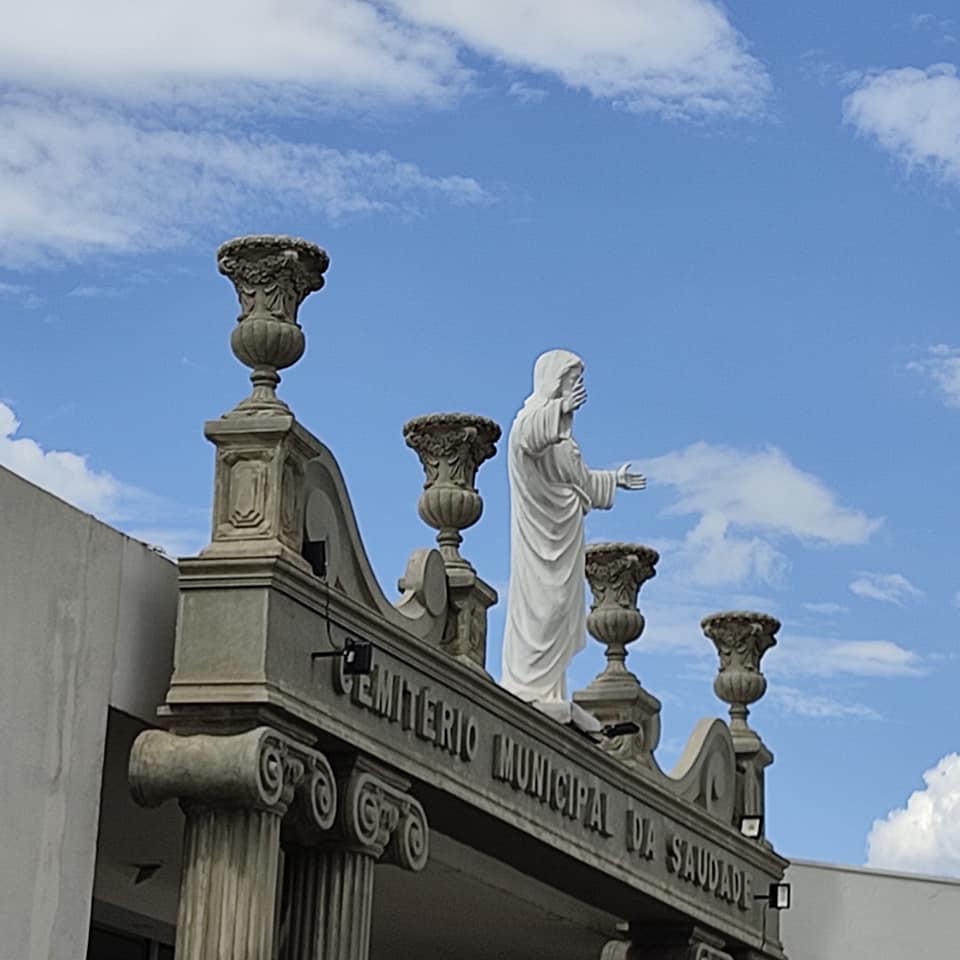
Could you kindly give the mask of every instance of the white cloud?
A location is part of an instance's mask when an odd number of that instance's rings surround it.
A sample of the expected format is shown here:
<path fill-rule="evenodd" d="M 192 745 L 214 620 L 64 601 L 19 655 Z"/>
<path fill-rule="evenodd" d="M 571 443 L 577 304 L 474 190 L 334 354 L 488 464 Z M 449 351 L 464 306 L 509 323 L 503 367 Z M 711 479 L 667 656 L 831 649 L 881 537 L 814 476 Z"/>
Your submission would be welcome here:
<path fill-rule="evenodd" d="M 168 128 L 151 121 L 134 121 L 114 111 L 61 101 L 9 97 L 0 102 L 0 210 L 5 228 L 0 233 L 0 262 L 13 266 L 98 253 L 136 251 L 180 244 L 201 231 L 244 232 L 263 220 L 264 208 L 277 212 L 307 208 L 331 217 L 387 209 L 414 210 L 430 197 L 460 204 L 483 201 L 487 196 L 475 180 L 459 176 L 433 177 L 384 153 L 345 152 L 310 144 L 286 142 L 271 137 Z"/>
<path fill-rule="evenodd" d="M 866 719 L 875 720 L 880 719 L 880 713 L 865 704 L 843 702 L 834 698 L 818 694 L 811 694 L 793 687 L 774 684 L 770 690 L 770 698 L 785 712 L 812 719 Z"/>
<path fill-rule="evenodd" d="M 849 608 L 841 604 L 833 602 L 820 602 L 812 603 L 804 603 L 803 607 L 813 613 L 829 616 L 848 612 Z"/>
<path fill-rule="evenodd" d="M 122 484 L 109 474 L 98 472 L 90 468 L 85 457 L 71 452 L 43 450 L 34 440 L 17 436 L 20 424 L 11 408 L 0 402 L 0 463 L 21 476 L 87 512 L 105 514 L 112 510 L 123 492 Z"/>
<path fill-rule="evenodd" d="M 955 23 L 952 19 L 939 17 L 931 13 L 915 13 L 910 16 L 910 22 L 912 29 L 919 31 L 933 32 L 939 35 L 939 39 L 948 43 L 956 43 L 955 28 Z"/>
<path fill-rule="evenodd" d="M 868 74 L 862 78 L 857 88 L 843 100 L 843 116 L 860 134 L 876 141 L 883 149 L 905 165 L 908 169 L 924 169 L 943 181 L 960 185 L 960 82 L 955 65 L 940 63 L 923 70 L 911 67 L 892 69 Z"/>
<path fill-rule="evenodd" d="M 450 103 L 476 84 L 475 72 L 463 62 L 480 54 L 511 69 L 550 75 L 573 87 L 636 111 L 654 111 L 671 117 L 740 116 L 760 112 L 771 88 L 767 73 L 716 0 L 595 0 L 588 8 L 569 0 L 398 0 L 376 3 L 363 0 L 169 0 L 159 5 L 104 0 L 81 5 L 65 0 L 48 0 L 40 4 L 21 4 L 7 12 L 0 40 L 0 79 L 35 88 L 42 85 L 122 99 L 165 98 L 179 102 L 312 107 L 323 104 Z"/>
<path fill-rule="evenodd" d="M 861 511 L 839 505 L 833 493 L 816 477 L 795 467 L 785 454 L 773 447 L 755 453 L 699 442 L 684 449 L 644 462 L 645 473 L 655 482 L 675 486 L 681 498 L 669 509 L 673 515 L 720 513 L 729 523 L 775 534 L 790 535 L 804 541 L 838 545 L 863 544 L 880 527 L 882 520 L 869 518 Z"/>
<path fill-rule="evenodd" d="M 849 584 L 849 588 L 856 596 L 902 606 L 907 602 L 922 600 L 925 594 L 900 573 L 881 573 L 864 571 L 859 573 L 856 579 Z"/>
<path fill-rule="evenodd" d="M 960 875 L 960 755 L 955 753 L 944 756 L 933 768 L 922 774 L 926 787 L 912 793 L 903 808 L 893 810 L 884 819 L 876 820 L 867 838 L 868 866 L 932 874 Z"/>
<path fill-rule="evenodd" d="M 98 286 L 94 285 L 81 285 L 70 290 L 66 296 L 87 299 L 112 299 L 120 296 L 120 292 L 118 289 Z"/>
<path fill-rule="evenodd" d="M 949 407 L 960 408 L 960 349 L 942 343 L 928 348 L 927 355 L 924 359 L 910 362 L 906 368 L 928 377 L 941 391 L 945 405 Z"/>
<path fill-rule="evenodd" d="M 184 516 L 193 513 L 117 479 L 109 473 L 92 468 L 85 456 L 69 451 L 46 450 L 34 439 L 18 436 L 21 425 L 10 406 L 0 401 L 0 464 L 24 478 L 82 510 L 122 526 L 129 535 L 161 546 L 172 555 L 195 553 L 208 539 L 200 527 L 190 528 L 161 526 L 164 520 L 173 517 L 182 522 Z M 143 523 L 156 523 L 153 528 L 140 528 Z"/>
<path fill-rule="evenodd" d="M 958 591 L 953 597 L 952 601 L 954 606 L 960 607 L 960 591 Z"/>
<path fill-rule="evenodd" d="M 240 102 L 299 103 L 446 102 L 468 84 L 469 72 L 458 62 L 456 46 L 450 39 L 387 14 L 380 5 L 354 0 L 166 0 L 161 4 L 131 4 L 122 0 L 97 0 L 79 5 L 71 0 L 45 0 L 41 3 L 16 5 L 5 12 L 4 29 L 0 34 L 0 78 L 13 83 L 83 92 L 125 100 L 167 98 L 182 103 Z"/>
<path fill-rule="evenodd" d="M 771 88 L 764 66 L 748 52 L 744 39 L 731 24 L 723 7 L 712 0 L 648 0 L 641 4 L 627 0 L 593 0 L 588 9 L 575 0 L 435 0 L 392 0 L 391 5 L 413 21 L 448 32 L 471 48 L 514 67 L 551 74 L 572 87 L 588 91 L 594 97 L 608 99 L 629 110 L 655 112 L 671 117 L 745 115 L 760 112 Z"/>
<path fill-rule="evenodd" d="M 925 671 L 923 661 L 918 654 L 891 641 L 880 640 L 858 641 L 842 640 L 794 633 L 788 626 L 783 631 L 788 640 L 777 647 L 777 654 L 770 666 L 771 671 L 775 676 L 794 677 L 801 675 L 827 677 L 840 675 L 877 678 L 904 676 L 922 676 Z"/>
<path fill-rule="evenodd" d="M 510 85 L 507 91 L 510 96 L 525 104 L 532 104 L 542 102 L 548 95 L 547 91 L 541 88 L 532 86 L 520 81 L 514 81 Z"/>
<path fill-rule="evenodd" d="M 32 290 L 28 287 L 23 285 L 0 282 L 0 300 L 6 300 L 13 301 L 23 308 L 32 310 L 37 309 L 43 304 L 43 300 Z"/>
<path fill-rule="evenodd" d="M 752 453 L 700 442 L 678 451 L 641 462 L 641 469 L 654 483 L 674 487 L 678 498 L 668 509 L 669 514 L 699 516 L 680 547 L 684 575 L 689 582 L 707 586 L 734 585 L 752 579 L 775 585 L 782 582 L 790 567 L 788 557 L 771 541 L 789 536 L 809 544 L 852 545 L 864 543 L 882 523 L 858 510 L 839 505 L 834 494 L 818 478 L 799 469 L 776 447 Z"/>
<path fill-rule="evenodd" d="M 739 537 L 729 532 L 730 523 L 720 512 L 705 513 L 698 523 L 687 535 L 681 548 L 684 559 L 684 576 L 690 582 L 707 587 L 736 585 L 754 579 L 770 585 L 782 583 L 789 569 L 789 559 L 761 537 Z"/>

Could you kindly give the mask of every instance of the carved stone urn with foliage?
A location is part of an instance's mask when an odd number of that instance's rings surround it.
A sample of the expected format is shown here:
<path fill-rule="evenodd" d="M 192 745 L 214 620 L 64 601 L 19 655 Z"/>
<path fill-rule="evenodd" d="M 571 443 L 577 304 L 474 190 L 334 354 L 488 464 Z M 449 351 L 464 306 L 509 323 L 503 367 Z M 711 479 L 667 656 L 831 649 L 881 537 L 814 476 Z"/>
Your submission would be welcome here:
<path fill-rule="evenodd" d="M 587 688 L 574 694 L 574 700 L 605 725 L 626 722 L 637 723 L 640 733 L 614 737 L 604 742 L 603 748 L 629 766 L 647 767 L 660 738 L 660 701 L 645 690 L 638 679 L 626 666 L 627 645 L 636 640 L 643 632 L 645 621 L 637 606 L 639 590 L 644 583 L 654 576 L 659 556 L 655 550 L 640 544 L 626 543 L 599 543 L 586 547 L 585 571 L 593 596 L 587 623 L 589 633 L 606 647 L 607 666 Z"/>
<path fill-rule="evenodd" d="M 720 668 L 713 685 L 717 697 L 730 705 L 731 731 L 735 736 L 751 733 L 747 720 L 749 705 L 759 700 L 767 690 L 767 681 L 760 669 L 760 663 L 765 652 L 776 644 L 776 634 L 781 625 L 777 618 L 761 613 L 742 611 L 715 613 L 703 619 L 701 625 L 706 636 L 713 641 L 719 654 Z"/>
<path fill-rule="evenodd" d="M 476 523 L 482 514 L 483 504 L 475 485 L 478 468 L 485 461 L 495 455 L 502 429 L 493 421 L 477 415 L 457 413 L 438 413 L 419 417 L 408 422 L 403 429 L 405 441 L 418 455 L 425 472 L 425 484 L 418 503 L 418 512 L 423 521 L 438 531 L 437 541 L 440 551 L 448 565 L 469 565 L 458 550 L 462 540 L 460 532 Z"/>
<path fill-rule="evenodd" d="M 759 818 L 758 844 L 768 845 L 764 832 L 765 790 L 764 786 L 765 770 L 773 761 L 773 756 L 759 736 L 747 723 L 749 705 L 758 701 L 767 690 L 767 681 L 759 667 L 766 651 L 777 644 L 776 634 L 781 625 L 777 618 L 758 612 L 734 611 L 713 614 L 703 619 L 701 626 L 706 636 L 713 641 L 719 654 L 720 668 L 713 685 L 717 697 L 730 705 L 730 728 L 737 760 L 736 816 Z"/>
<path fill-rule="evenodd" d="M 231 346 L 236 357 L 251 369 L 252 395 L 238 404 L 232 413 L 288 412 L 288 406 L 275 395 L 280 380 L 279 370 L 292 366 L 302 357 L 305 347 L 305 338 L 297 319 L 299 307 L 309 294 L 322 288 L 329 261 L 327 254 L 318 246 L 302 239 L 282 236 L 248 236 L 229 241 L 220 247 L 217 254 L 218 268 L 235 286 L 242 311 L 231 336 Z"/>
<path fill-rule="evenodd" d="M 494 455 L 502 429 L 493 421 L 477 415 L 458 413 L 439 413 L 418 417 L 408 422 L 403 429 L 405 441 L 418 455 L 425 473 L 425 483 L 417 505 L 420 518 L 438 532 L 437 541 L 446 566 L 450 609 L 442 647 L 447 654 L 468 666 L 485 673 L 487 611 L 497 600 L 496 590 L 479 578 L 470 563 L 460 553 L 461 531 L 475 524 L 482 514 L 483 502 L 475 484 L 479 466 Z"/>

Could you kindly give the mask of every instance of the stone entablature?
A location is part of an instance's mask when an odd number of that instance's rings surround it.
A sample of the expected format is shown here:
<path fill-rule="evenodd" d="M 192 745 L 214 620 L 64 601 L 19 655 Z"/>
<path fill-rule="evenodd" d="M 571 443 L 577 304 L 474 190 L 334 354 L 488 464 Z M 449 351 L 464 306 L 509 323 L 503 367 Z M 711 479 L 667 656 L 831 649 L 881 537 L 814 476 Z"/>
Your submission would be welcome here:
<path fill-rule="evenodd" d="M 402 596 L 391 604 L 372 573 L 340 468 L 330 450 L 301 425 L 275 395 L 279 369 L 293 362 L 297 305 L 321 281 L 327 255 L 302 242 L 258 238 L 228 245 L 231 278 L 242 277 L 240 324 L 260 324 L 240 358 L 254 366 L 254 395 L 205 430 L 218 449 L 213 540 L 199 557 L 180 560 L 180 599 L 174 673 L 161 714 L 170 732 L 145 733 L 134 749 L 131 772 L 137 798 L 147 804 L 176 796 L 188 812 L 188 852 L 181 906 L 183 957 L 190 959 L 214 948 L 213 920 L 198 920 L 198 904 L 216 898 L 208 864 L 244 863 L 253 949 L 223 955 L 266 960 L 268 941 L 278 944 L 282 960 L 321 956 L 366 960 L 375 862 L 422 869 L 427 857 L 427 813 L 451 836 L 475 847 L 482 836 L 499 858 L 628 919 L 666 913 L 713 930 L 719 946 L 780 958 L 777 921 L 753 895 L 782 878 L 786 863 L 763 842 L 748 841 L 736 828 L 741 814 L 763 812 L 763 769 L 773 758 L 744 720 L 757 680 L 733 684 L 738 668 L 760 673 L 756 637 L 772 639 L 775 627 L 755 614 L 722 615 L 704 623 L 710 637 L 735 635 L 731 653 L 718 642 L 727 678 L 717 689 L 732 708 L 734 735 L 723 720 L 700 721 L 675 771 L 668 775 L 655 762 L 660 704 L 625 667 L 626 647 L 643 629 L 636 593 L 655 568 L 657 553 L 639 544 L 606 544 L 588 551 L 588 576 L 595 595 L 589 630 L 608 648 L 608 668 L 576 699 L 605 723 L 635 722 L 641 729 L 603 745 L 550 719 L 491 682 L 485 668 L 486 610 L 497 596 L 460 553 L 461 532 L 481 515 L 475 471 L 492 453 L 500 428 L 475 415 L 432 415 L 407 424 L 406 437 L 424 461 L 427 478 L 419 512 L 438 532 L 439 549 L 415 549 L 400 583 Z M 370 675 L 348 675 L 338 653 L 352 640 L 372 643 L 375 661 Z M 280 845 L 285 849 L 280 922 L 272 938 Z M 277 763 L 251 762 L 253 754 L 279 756 L 281 789 L 276 793 Z M 350 897 L 333 877 L 350 879 Z M 304 900 L 304 884 L 323 892 Z M 348 916 L 345 933 L 330 919 Z M 276 285 L 264 271 L 282 270 Z M 236 260 L 255 259 L 252 273 Z"/>

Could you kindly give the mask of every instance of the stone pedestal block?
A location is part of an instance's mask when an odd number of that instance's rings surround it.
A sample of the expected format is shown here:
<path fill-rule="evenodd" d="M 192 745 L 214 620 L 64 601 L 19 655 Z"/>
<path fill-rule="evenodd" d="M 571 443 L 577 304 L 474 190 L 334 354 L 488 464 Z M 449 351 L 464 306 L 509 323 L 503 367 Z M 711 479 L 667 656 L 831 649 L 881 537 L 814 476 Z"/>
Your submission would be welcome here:
<path fill-rule="evenodd" d="M 479 577 L 471 564 L 460 553 L 461 531 L 475 524 L 482 514 L 483 501 L 475 485 L 477 472 L 482 463 L 494 456 L 502 430 L 494 421 L 476 415 L 459 413 L 438 413 L 415 418 L 404 425 L 405 442 L 417 453 L 425 472 L 425 484 L 418 503 L 418 511 L 423 521 L 438 531 L 437 542 L 446 567 L 450 602 L 447 625 L 440 648 L 451 657 L 488 676 L 485 667 L 487 623 L 487 609 L 497 602 L 497 592 Z"/>
<path fill-rule="evenodd" d="M 601 726 L 625 722 L 636 723 L 639 733 L 614 737 L 603 741 L 602 748 L 623 764 L 638 770 L 649 769 L 660 738 L 660 701 L 643 688 L 639 680 L 626 666 L 627 646 L 642 634 L 645 623 L 637 605 L 639 590 L 645 582 L 654 576 L 659 554 L 642 544 L 618 543 L 590 544 L 586 549 L 586 574 L 593 596 L 587 626 L 591 635 L 606 646 L 607 667 L 586 688 L 574 694 L 574 701 L 596 718 Z"/>
<path fill-rule="evenodd" d="M 761 661 L 766 651 L 777 644 L 776 634 L 781 625 L 778 620 L 766 614 L 747 611 L 733 611 L 713 614 L 703 619 L 701 626 L 706 636 L 713 641 L 719 656 L 720 666 L 713 688 L 718 698 L 730 705 L 730 727 L 737 760 L 737 790 L 735 817 L 761 817 L 761 829 L 764 824 L 765 803 L 764 770 L 773 763 L 773 755 L 748 723 L 749 706 L 759 700 L 767 690 L 767 682 L 761 670 Z M 758 842 L 769 846 L 761 830 Z"/>
<path fill-rule="evenodd" d="M 206 557 L 256 557 L 281 556 L 305 570 L 311 569 L 302 555 L 305 496 L 305 465 L 322 450 L 322 445 L 289 414 L 279 412 L 240 417 L 228 417 L 205 424 L 205 435 L 217 447 L 212 533 L 212 542 L 200 554 Z"/>

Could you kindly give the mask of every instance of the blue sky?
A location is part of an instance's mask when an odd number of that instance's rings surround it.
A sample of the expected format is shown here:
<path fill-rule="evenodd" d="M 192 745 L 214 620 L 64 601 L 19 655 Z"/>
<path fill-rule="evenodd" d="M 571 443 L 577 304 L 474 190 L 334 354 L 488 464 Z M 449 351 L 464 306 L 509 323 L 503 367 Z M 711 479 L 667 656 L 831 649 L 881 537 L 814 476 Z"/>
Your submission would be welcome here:
<path fill-rule="evenodd" d="M 251 232 L 297 233 L 323 245 L 332 257 L 327 286 L 301 309 L 308 354 L 284 379 L 280 393 L 340 458 L 375 568 L 389 590 L 411 549 L 431 540 L 415 512 L 422 471 L 400 436 L 403 421 L 422 412 L 464 409 L 508 425 L 529 389 L 533 360 L 542 350 L 563 346 L 584 356 L 590 397 L 575 426 L 588 462 L 602 468 L 633 458 L 651 484 L 589 520 L 589 538 L 644 541 L 662 551 L 660 571 L 640 597 L 649 624 L 629 663 L 665 706 L 661 763 L 671 765 L 697 717 L 720 711 L 710 689 L 716 657 L 697 624 L 705 613 L 746 606 L 782 619 L 781 643 L 765 659 L 771 690 L 751 716 L 778 759 L 769 776 L 769 834 L 785 855 L 960 875 L 959 524 L 960 335 L 957 322 L 960 249 L 960 14 L 947 3 L 714 4 L 708 0 L 597 0 L 593 3 L 439 0 L 168 3 L 132 14 L 117 0 L 76 5 L 50 0 L 10 12 L 0 42 L 0 461 L 130 533 L 183 554 L 205 542 L 213 462 L 201 425 L 246 393 L 246 375 L 227 347 L 237 308 L 231 286 L 215 272 L 214 249 L 225 238 Z M 463 547 L 482 575 L 503 590 L 508 576 L 506 460 L 502 453 L 479 473 L 487 511 Z M 571 687 L 582 687 L 601 669 L 602 653 L 592 642 L 571 668 Z M 490 667 L 498 669 L 503 603 L 491 617 Z"/>

